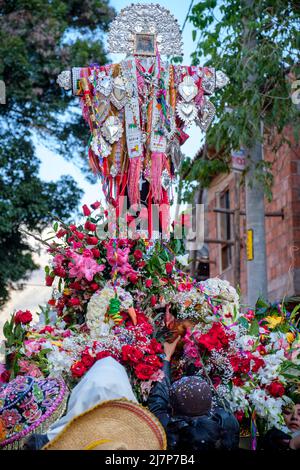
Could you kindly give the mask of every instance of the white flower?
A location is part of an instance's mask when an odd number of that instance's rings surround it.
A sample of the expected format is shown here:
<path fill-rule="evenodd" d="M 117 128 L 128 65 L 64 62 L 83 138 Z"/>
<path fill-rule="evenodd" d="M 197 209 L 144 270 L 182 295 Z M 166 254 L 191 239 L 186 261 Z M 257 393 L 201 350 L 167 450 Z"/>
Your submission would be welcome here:
<path fill-rule="evenodd" d="M 176 258 L 177 261 L 183 266 L 188 266 L 189 264 L 189 255 L 188 253 L 184 255 L 178 255 Z"/>
<path fill-rule="evenodd" d="M 90 331 L 91 335 L 94 339 L 107 336 L 110 334 L 112 328 L 115 324 L 112 319 L 106 320 L 105 316 L 108 310 L 111 300 L 117 296 L 120 302 L 120 308 L 125 311 L 133 306 L 133 299 L 130 293 L 127 292 L 119 286 L 115 288 L 108 282 L 103 289 L 95 293 L 91 298 L 88 304 L 87 309 L 86 321 Z"/>

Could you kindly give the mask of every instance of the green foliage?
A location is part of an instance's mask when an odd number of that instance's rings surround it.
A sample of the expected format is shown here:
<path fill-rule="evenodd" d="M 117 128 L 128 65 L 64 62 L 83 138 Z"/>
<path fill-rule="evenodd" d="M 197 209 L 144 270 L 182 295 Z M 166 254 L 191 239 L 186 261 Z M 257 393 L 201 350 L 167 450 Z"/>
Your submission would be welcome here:
<path fill-rule="evenodd" d="M 8 299 L 8 289 L 21 279 L 25 277 L 27 273 L 36 268 L 32 258 L 32 248 L 19 230 L 21 227 L 31 230 L 43 230 L 52 220 L 53 214 L 68 219 L 77 206 L 78 200 L 82 193 L 71 178 L 67 176 L 62 177 L 59 181 L 46 183 L 38 178 L 39 162 L 35 157 L 32 143 L 26 139 L 18 149 L 19 142 L 15 137 L 5 135 L 6 146 L 0 147 L 0 271 L 0 304 Z"/>
<path fill-rule="evenodd" d="M 79 157 L 84 155 L 88 134 L 88 129 L 83 120 L 75 98 L 68 94 L 56 84 L 57 75 L 63 70 L 69 69 L 73 66 L 87 66 L 94 61 L 100 64 L 108 62 L 103 48 L 102 31 L 107 31 L 109 23 L 114 15 L 114 11 L 109 5 L 108 0 L 72 0 L 67 2 L 58 0 L 24 0 L 0 1 L 0 79 L 4 81 L 6 86 L 6 105 L 0 105 L 0 120 L 4 120 L 13 135 L 23 138 L 24 134 L 30 130 L 37 132 L 39 139 L 47 137 L 46 143 L 54 147 L 56 151 L 73 160 L 78 156 L 79 161 L 84 162 Z M 2 145 L 6 144 L 2 136 Z M 71 108 L 76 104 L 76 110 Z"/>
<path fill-rule="evenodd" d="M 250 148 L 253 142 L 261 139 L 261 121 L 264 121 L 264 135 L 281 134 L 274 150 L 275 154 L 285 139 L 283 131 L 286 125 L 293 124 L 295 136 L 299 136 L 300 123 L 299 116 L 299 108 L 292 101 L 292 84 L 299 76 L 299 41 L 300 11 L 296 1 L 284 1 L 262 0 L 253 2 L 253 8 L 249 7 L 246 1 L 238 0 L 225 0 L 221 2 L 207 0 L 196 3 L 189 18 L 195 29 L 193 40 L 197 37 L 198 41 L 193 57 L 193 63 L 204 65 L 210 65 L 226 73 L 230 79 L 230 83 L 216 95 L 214 100 L 217 110 L 217 118 L 207 134 L 207 144 L 226 155 L 230 155 L 231 149 Z M 270 168 L 265 168 L 263 172 L 258 167 L 256 172 L 264 181 L 267 188 L 271 187 Z M 195 179 L 206 184 L 206 176 L 197 170 Z M 248 47 L 250 39 L 252 47 Z"/>
<path fill-rule="evenodd" d="M 181 175 L 185 175 L 185 177 L 180 180 L 182 200 L 189 202 L 192 202 L 194 193 L 198 186 L 192 183 L 196 181 L 201 183 L 201 187 L 204 188 L 208 187 L 212 179 L 219 173 L 228 171 L 228 166 L 225 160 L 216 159 L 208 160 L 200 158 L 196 158 L 191 166 L 191 162 L 190 158 L 185 158 L 182 163 L 180 171 Z"/>

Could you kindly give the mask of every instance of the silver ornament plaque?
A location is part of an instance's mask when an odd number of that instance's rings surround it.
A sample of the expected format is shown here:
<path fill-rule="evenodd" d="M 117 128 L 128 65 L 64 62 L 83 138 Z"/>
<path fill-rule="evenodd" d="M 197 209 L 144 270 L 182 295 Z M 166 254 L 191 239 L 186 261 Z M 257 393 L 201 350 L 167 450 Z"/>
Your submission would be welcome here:
<path fill-rule="evenodd" d="M 190 126 L 195 119 L 197 115 L 197 109 L 196 105 L 192 102 L 189 103 L 185 102 L 178 102 L 176 108 L 176 112 L 179 118 L 184 122 L 186 126 Z"/>
<path fill-rule="evenodd" d="M 198 93 L 198 89 L 192 77 L 190 76 L 185 76 L 183 80 L 179 85 L 178 89 L 179 93 L 185 102 L 189 102 L 193 100 L 197 95 Z"/>
<path fill-rule="evenodd" d="M 117 116 L 111 116 L 106 119 L 101 129 L 103 137 L 111 144 L 115 143 L 116 142 L 122 137 L 123 131 L 123 127 L 121 122 Z"/>
<path fill-rule="evenodd" d="M 170 11 L 158 4 L 141 4 L 133 4 L 121 10 L 115 19 L 111 24 L 108 39 L 109 53 L 122 53 L 131 55 L 138 54 L 141 48 L 143 53 L 147 52 L 152 55 L 156 54 L 156 48 L 161 55 L 173 56 L 179 56 L 183 55 L 183 47 L 181 30 L 178 22 Z M 149 39 L 139 47 L 139 39 L 146 36 L 155 38 L 155 45 Z"/>
<path fill-rule="evenodd" d="M 208 129 L 211 123 L 212 122 L 216 112 L 215 106 L 206 98 L 205 99 L 204 103 L 201 108 L 197 118 L 196 123 L 201 129 L 202 131 L 206 132 Z"/>

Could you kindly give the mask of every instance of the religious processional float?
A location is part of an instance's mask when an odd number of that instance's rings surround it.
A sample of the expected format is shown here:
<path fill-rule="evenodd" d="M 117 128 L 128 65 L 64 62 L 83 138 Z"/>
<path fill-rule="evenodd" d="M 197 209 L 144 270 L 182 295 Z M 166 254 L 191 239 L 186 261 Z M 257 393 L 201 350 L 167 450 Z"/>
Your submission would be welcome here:
<path fill-rule="evenodd" d="M 100 177 L 107 207 L 98 201 L 90 206 L 83 206 L 84 219 L 78 225 L 54 222 L 52 237 L 45 242 L 51 260 L 45 269 L 47 286 L 53 286 L 52 295 L 46 307 L 40 308 L 37 322 L 30 311 L 16 311 L 4 327 L 6 342 L 6 366 L 2 365 L 1 382 L 7 383 L 19 376 L 21 389 L 33 378 L 44 385 L 34 393 L 43 398 L 43 406 L 52 408 L 54 397 L 64 403 L 68 394 L 98 359 L 111 356 L 125 366 L 138 400 L 145 404 L 153 383 L 162 380 L 162 343 L 180 334 L 182 338 L 172 362 L 173 380 L 191 373 L 201 376 L 210 383 L 216 397 L 227 403 L 240 421 L 242 430 L 250 429 L 255 440 L 257 424 L 267 429 L 273 426 L 285 430 L 281 409 L 290 403 L 292 395 L 299 390 L 299 335 L 296 323 L 297 307 L 289 314 L 283 304 L 269 305 L 260 300 L 254 310 L 242 310 L 238 293 L 227 281 L 216 279 L 198 282 L 187 274 L 188 259 L 184 241 L 175 235 L 187 231 L 188 218 L 184 217 L 171 226 L 169 213 L 173 198 L 172 185 L 180 160 L 180 147 L 188 137 L 186 130 L 194 122 L 205 132 L 216 111 L 208 97 L 228 83 L 227 76 L 211 67 L 174 65 L 162 59 L 181 54 L 182 44 L 179 25 L 172 15 L 160 5 L 137 5 L 123 9 L 112 23 L 109 35 L 109 51 L 127 55 L 119 64 L 77 68 L 62 72 L 58 79 L 59 85 L 80 97 L 83 114 L 91 130 L 88 154 L 91 167 Z M 7 396 L 4 386 L 0 391 L 0 447 L 5 445 L 16 432 L 26 432 L 38 418 L 36 404 L 28 402 L 23 414 L 9 406 L 5 408 Z"/>

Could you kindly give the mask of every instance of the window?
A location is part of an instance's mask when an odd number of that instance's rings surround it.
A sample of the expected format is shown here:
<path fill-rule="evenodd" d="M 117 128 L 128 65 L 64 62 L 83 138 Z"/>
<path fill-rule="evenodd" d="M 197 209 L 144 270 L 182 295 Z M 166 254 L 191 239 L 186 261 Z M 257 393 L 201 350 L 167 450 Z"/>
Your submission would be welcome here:
<path fill-rule="evenodd" d="M 232 233 L 231 218 L 231 213 L 219 213 L 219 235 L 221 240 L 231 240 Z M 232 260 L 232 249 L 231 245 L 221 244 L 220 253 L 220 262 L 221 272 L 225 270 L 231 266 Z M 230 210 L 230 194 L 229 189 L 220 194 L 219 199 L 219 208 Z"/>

